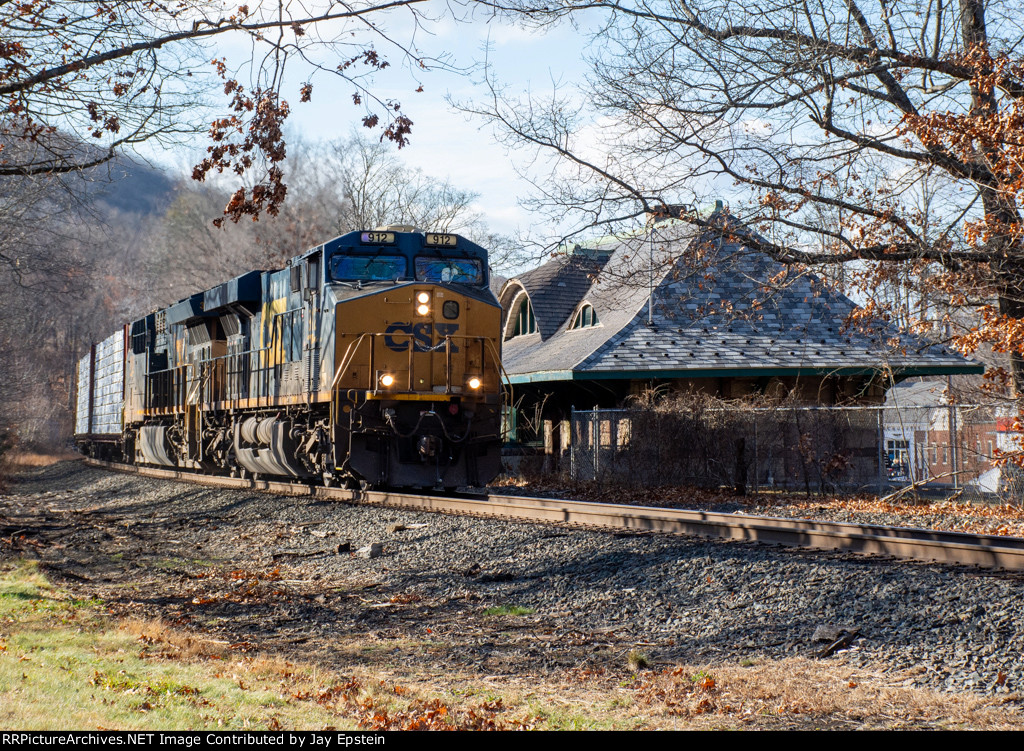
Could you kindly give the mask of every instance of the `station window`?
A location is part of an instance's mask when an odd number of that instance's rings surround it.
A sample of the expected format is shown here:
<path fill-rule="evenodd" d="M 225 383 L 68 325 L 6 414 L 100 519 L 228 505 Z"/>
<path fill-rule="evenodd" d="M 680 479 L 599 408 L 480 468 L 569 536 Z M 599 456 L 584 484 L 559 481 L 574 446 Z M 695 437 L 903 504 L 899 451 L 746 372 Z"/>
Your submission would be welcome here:
<path fill-rule="evenodd" d="M 535 316 L 529 299 L 524 297 L 516 312 L 515 327 L 511 337 L 535 333 L 538 331 Z"/>
<path fill-rule="evenodd" d="M 599 325 L 598 317 L 592 305 L 585 303 L 579 310 L 573 320 L 570 329 L 578 329 L 591 327 Z"/>

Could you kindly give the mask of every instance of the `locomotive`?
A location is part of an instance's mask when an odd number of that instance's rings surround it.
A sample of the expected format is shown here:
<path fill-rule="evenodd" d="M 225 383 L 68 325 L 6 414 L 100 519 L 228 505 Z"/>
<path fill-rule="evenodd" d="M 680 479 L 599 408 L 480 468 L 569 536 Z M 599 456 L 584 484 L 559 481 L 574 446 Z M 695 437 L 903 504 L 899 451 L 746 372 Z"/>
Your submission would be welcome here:
<path fill-rule="evenodd" d="M 453 488 L 484 485 L 500 472 L 502 402 L 500 352 L 501 308 L 489 287 L 487 254 L 484 248 L 456 234 L 420 232 L 406 226 L 347 233 L 291 259 L 282 270 L 249 272 L 129 323 L 97 345 L 79 362 L 75 435 L 81 452 L 99 458 L 251 478 L 290 477 L 363 487 Z"/>

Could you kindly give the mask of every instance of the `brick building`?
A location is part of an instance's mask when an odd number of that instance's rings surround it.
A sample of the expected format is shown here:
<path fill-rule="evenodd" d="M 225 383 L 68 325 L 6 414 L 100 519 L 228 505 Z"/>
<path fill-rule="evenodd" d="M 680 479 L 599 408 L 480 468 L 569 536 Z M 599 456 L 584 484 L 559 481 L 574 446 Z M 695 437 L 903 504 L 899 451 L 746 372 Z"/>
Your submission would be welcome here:
<path fill-rule="evenodd" d="M 1013 420 L 1008 411 L 997 406 L 950 404 L 945 381 L 930 381 L 897 384 L 887 395 L 885 415 L 885 451 L 891 478 L 896 481 L 925 483 L 930 486 L 971 487 L 987 492 L 1000 492 L 1001 473 L 994 461 L 1000 451 L 1016 451 L 1018 434 L 1012 428 Z"/>

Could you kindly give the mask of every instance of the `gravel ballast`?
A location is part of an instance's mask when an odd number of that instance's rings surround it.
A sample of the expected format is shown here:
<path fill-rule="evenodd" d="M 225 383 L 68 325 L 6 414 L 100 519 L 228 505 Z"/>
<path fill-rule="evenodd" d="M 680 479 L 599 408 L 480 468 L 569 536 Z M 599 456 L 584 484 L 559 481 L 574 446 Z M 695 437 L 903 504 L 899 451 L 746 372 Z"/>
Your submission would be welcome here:
<path fill-rule="evenodd" d="M 656 534 L 622 534 L 394 510 L 187 485 L 114 473 L 72 461 L 26 472 L 0 498 L 4 513 L 3 556 L 38 558 L 49 573 L 74 592 L 101 597 L 115 613 L 141 612 L 252 648 L 332 656 L 339 636 L 364 635 L 366 657 L 376 650 L 428 662 L 437 670 L 550 671 L 623 660 L 626 653 L 639 648 L 656 664 L 720 664 L 828 653 L 844 635 L 846 641 L 822 659 L 882 671 L 894 684 L 987 694 L 1015 694 L 1022 689 L 1024 626 L 1021 575 Z"/>

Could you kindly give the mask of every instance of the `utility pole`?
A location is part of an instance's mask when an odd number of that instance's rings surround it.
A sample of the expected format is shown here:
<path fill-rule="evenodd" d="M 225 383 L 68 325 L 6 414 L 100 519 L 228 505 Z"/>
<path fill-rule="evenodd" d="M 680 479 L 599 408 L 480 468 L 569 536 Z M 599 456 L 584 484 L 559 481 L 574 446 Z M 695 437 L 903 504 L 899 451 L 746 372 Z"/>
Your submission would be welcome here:
<path fill-rule="evenodd" d="M 652 218 L 651 222 L 649 244 L 649 289 L 648 312 L 648 325 L 653 327 L 653 304 L 654 282 L 654 236 L 657 225 L 656 220 Z"/>
<path fill-rule="evenodd" d="M 952 375 L 947 375 L 947 393 L 948 409 L 947 424 L 951 455 L 953 487 L 955 491 L 959 489 L 959 480 L 960 466 L 958 461 L 960 453 L 958 449 L 956 419 L 956 406 L 953 392 Z M 949 308 L 947 312 L 945 323 L 945 335 L 948 342 L 951 334 L 951 330 L 949 318 Z"/>

